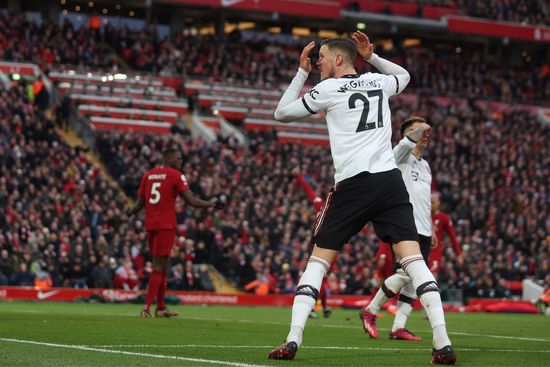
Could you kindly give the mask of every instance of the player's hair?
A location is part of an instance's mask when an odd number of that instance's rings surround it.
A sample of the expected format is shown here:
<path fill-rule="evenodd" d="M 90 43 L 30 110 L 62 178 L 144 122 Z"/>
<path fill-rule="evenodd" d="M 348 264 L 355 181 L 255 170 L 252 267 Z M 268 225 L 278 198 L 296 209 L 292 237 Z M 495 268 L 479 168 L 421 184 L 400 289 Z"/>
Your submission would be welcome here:
<path fill-rule="evenodd" d="M 321 41 L 321 46 L 326 45 L 330 51 L 336 50 L 341 51 L 344 57 L 345 62 L 349 64 L 353 65 L 357 56 L 357 49 L 353 41 L 349 39 L 345 38 L 329 38 Z"/>
<path fill-rule="evenodd" d="M 411 126 L 415 123 L 418 122 L 423 123 L 427 123 L 426 119 L 418 116 L 412 116 L 404 121 L 401 125 L 400 132 L 401 136 L 404 136 L 405 131 Z"/>
<path fill-rule="evenodd" d="M 179 153 L 180 151 L 179 149 L 172 147 L 168 148 L 163 151 L 163 159 L 167 159 L 168 158 L 174 154 Z"/>

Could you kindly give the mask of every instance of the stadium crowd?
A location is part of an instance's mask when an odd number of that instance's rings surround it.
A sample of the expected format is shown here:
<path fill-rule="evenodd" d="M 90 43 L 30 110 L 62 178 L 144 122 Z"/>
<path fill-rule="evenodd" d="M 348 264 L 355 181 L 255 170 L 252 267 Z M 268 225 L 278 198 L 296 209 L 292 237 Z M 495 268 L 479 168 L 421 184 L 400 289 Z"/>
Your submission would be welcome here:
<path fill-rule="evenodd" d="M 0 284 L 47 286 L 89 287 L 134 289 L 143 287 L 151 267 L 144 257 L 145 233 L 140 222 L 130 226 L 123 212 L 126 200 L 117 186 L 103 174 L 100 168 L 87 157 L 85 148 L 69 146 L 56 131 L 50 118 L 30 101 L 25 82 L 20 82 L 8 91 L 0 89 Z M 198 269 L 190 264 L 182 271 L 178 265 L 172 275 L 170 287 L 180 289 L 212 289 L 209 279 L 205 279 L 204 270 Z"/>
<path fill-rule="evenodd" d="M 428 159 L 432 165 L 436 190 L 440 192 L 446 211 L 452 214 L 463 253 L 456 257 L 449 242 L 445 240 L 445 258 L 439 277 L 444 287 L 462 289 L 466 297 L 477 296 L 497 297 L 511 295 L 506 282 L 527 277 L 544 278 L 550 271 L 549 225 L 548 168 L 548 143 L 544 140 L 549 128 L 541 126 L 528 112 L 518 111 L 502 114 L 472 106 L 437 106 L 428 99 L 416 110 L 417 114 L 428 116 L 435 129 Z M 242 287 L 256 279 L 268 284 L 272 292 L 292 290 L 292 281 L 303 266 L 303 255 L 308 249 L 315 212 L 291 172 L 293 165 L 299 166 L 318 194 L 327 193 L 333 178 L 328 149 L 276 143 L 272 134 L 254 135 L 248 148 L 221 141 L 208 147 L 205 143 L 193 144 L 188 136 L 157 137 L 145 135 L 135 136 L 117 132 L 101 134 L 99 141 L 101 155 L 128 193 L 135 196 L 139 176 L 159 158 L 163 147 L 172 144 L 183 147 L 186 159 L 184 171 L 190 179 L 193 190 L 206 196 L 222 193 L 231 199 L 225 211 L 206 213 L 181 211 L 179 215 L 180 235 L 196 243 L 195 249 L 200 259 L 213 264 Z M 332 277 L 335 292 L 362 294 L 376 286 L 374 254 L 379 242 L 367 228 L 346 246 Z M 396 124 L 411 113 L 410 106 L 403 105 L 396 109 Z"/>
<path fill-rule="evenodd" d="M 488 2 L 483 2 L 472 0 L 463 0 L 458 2 L 457 9 L 462 14 L 475 17 L 498 21 L 516 22 L 516 23 L 540 25 L 550 25 L 550 7 L 547 1 L 541 0 L 495 0 Z M 450 4 L 454 2 L 443 0 Z"/>
<path fill-rule="evenodd" d="M 85 27 L 75 28 L 72 23 L 66 20 L 62 23 L 48 21 L 38 22 L 27 19 L 24 13 L 17 14 L 0 11 L 0 59 L 12 61 L 29 61 L 42 66 L 44 71 L 49 70 L 53 64 L 60 65 L 67 64 L 98 68 L 117 68 L 117 59 L 106 45 L 100 42 L 100 33 Z"/>
<path fill-rule="evenodd" d="M 203 270 L 193 265 L 210 263 L 242 288 L 256 280 L 267 284 L 269 292 L 293 292 L 298 273 L 303 268 L 315 215 L 312 205 L 291 170 L 298 166 L 314 190 L 322 196 L 327 193 L 333 180 L 330 154 L 326 148 L 276 143 L 275 133 L 252 134 L 249 147 L 238 146 L 231 138 L 209 145 L 183 132 L 165 136 L 111 132 L 101 133 L 97 139 L 100 156 L 128 196 L 135 198 L 141 175 L 160 161 L 160 154 L 168 145 L 182 147 L 185 163 L 183 169 L 194 192 L 203 198 L 222 193 L 229 199 L 226 210 L 195 210 L 178 205 L 178 247 L 169 276 L 171 289 L 212 289 Z M 87 158 L 84 149 L 67 145 L 55 131 L 51 121 L 29 101 L 23 84 L 1 94 L 0 185 L 0 283 L 21 285 L 46 284 L 80 287 L 116 287 L 129 289 L 142 287 L 148 272 L 145 233 L 140 219 L 129 221 L 122 212 L 126 202 L 119 189 Z M 437 106 L 426 98 L 414 112 L 429 117 L 435 129 L 429 155 L 436 188 L 441 194 L 444 210 L 452 215 L 463 254 L 456 257 L 448 240 L 439 278 L 443 288 L 462 289 L 465 296 L 510 296 L 504 281 L 547 277 L 550 271 L 548 175 L 548 130 L 526 112 L 518 111 L 503 114 L 466 105 Z M 367 227 L 346 246 L 330 279 L 334 293 L 369 294 L 377 285 L 375 252 L 379 243 L 371 229 Z M 411 105 L 395 104 L 395 126 L 413 111 Z"/>
<path fill-rule="evenodd" d="M 272 292 L 293 292 L 297 274 L 304 266 L 311 238 L 311 230 L 315 213 L 304 192 L 298 185 L 287 162 L 295 162 L 312 174 L 319 192 L 326 192 L 332 180 L 330 155 L 326 149 L 319 147 L 304 147 L 297 145 L 278 144 L 271 133 L 252 136 L 249 147 L 236 146 L 231 140 L 218 142 L 209 146 L 186 135 L 174 135 L 170 138 L 145 135 L 136 136 L 118 132 L 105 132 L 98 137 L 98 149 L 103 160 L 122 184 L 129 195 L 136 196 L 138 180 L 148 167 L 159 161 L 162 150 L 171 143 L 183 149 L 185 161 L 183 171 L 187 176 L 192 191 L 203 197 L 208 197 L 215 194 L 224 194 L 228 199 L 228 206 L 222 211 L 202 211 L 179 207 L 177 212 L 181 241 L 191 241 L 195 246 L 191 255 L 196 261 L 210 263 L 242 287 L 257 279 L 267 279 Z M 368 232 L 361 235 L 346 248 L 346 255 L 342 256 L 339 265 L 342 275 L 339 286 L 341 292 L 363 294 L 372 291 L 374 272 L 373 254 L 375 243 L 373 237 Z"/>
<path fill-rule="evenodd" d="M 251 134 L 249 147 L 238 146 L 231 138 L 209 145 L 184 131 L 162 136 L 108 132 L 100 134 L 96 145 L 102 159 L 127 196 L 135 198 L 141 175 L 160 161 L 161 150 L 174 144 L 183 150 L 185 161 L 183 169 L 194 192 L 203 197 L 224 193 L 229 203 L 225 211 L 195 210 L 178 205 L 178 248 L 169 273 L 170 289 L 212 290 L 204 268 L 196 265 L 210 263 L 244 289 L 256 280 L 267 286 L 267 292 L 293 293 L 298 274 L 304 267 L 304 254 L 308 252 L 315 212 L 291 170 L 298 165 L 305 178 L 321 196 L 327 193 L 333 180 L 332 164 L 328 149 L 276 143 L 276 133 Z M 0 91 L 0 284 L 47 286 L 143 288 L 151 267 L 147 261 L 145 233 L 141 219 L 129 221 L 122 212 L 127 202 L 120 190 L 86 155 L 86 148 L 70 147 L 57 133 L 49 116 L 31 102 L 24 81 L 8 91 Z M 427 95 L 416 108 L 399 103 L 393 105 L 396 126 L 413 112 L 427 117 L 435 129 L 428 157 L 434 173 L 435 189 L 441 193 L 445 211 L 452 215 L 463 254 L 456 257 L 448 243 L 439 278 L 443 288 L 461 289 L 466 297 L 479 296 L 497 297 L 510 295 L 504 281 L 534 277 L 542 280 L 550 273 L 549 170 L 548 128 L 539 124 L 531 114 L 519 110 L 506 113 L 461 104 L 436 105 Z M 298 66 L 294 63 L 301 46 L 262 41 L 232 42 L 232 34 L 226 43 L 207 42 L 210 38 L 180 34 L 169 40 L 160 40 L 151 29 L 135 33 L 128 30 L 110 33 L 105 41 L 113 44 L 127 62 L 138 69 L 231 81 L 243 79 L 266 86 L 290 79 Z M 447 55 L 395 52 L 392 57 L 405 63 L 413 75 L 413 87 L 445 95 L 451 92 L 477 98 L 496 96 L 505 101 L 550 100 L 550 73 L 547 66 L 529 71 L 485 70 L 482 60 L 466 53 Z M 84 29 L 75 30 L 70 24 L 38 26 L 22 17 L 4 13 L 0 14 L 0 57 L 15 60 L 31 60 L 40 64 L 65 63 L 98 67 L 116 67 L 116 59 L 99 44 L 100 35 Z M 368 227 L 346 245 L 330 278 L 333 293 L 368 294 L 378 285 L 375 254 L 379 242 Z"/>
<path fill-rule="evenodd" d="M 109 40 L 128 64 L 137 69 L 162 74 L 179 74 L 191 78 L 207 78 L 213 81 L 222 81 L 232 83 L 243 82 L 250 85 L 272 87 L 291 80 L 298 66 L 297 61 L 304 42 L 286 43 L 259 38 L 245 39 L 236 31 L 221 42 L 212 36 L 195 36 L 178 32 L 171 38 L 161 39 L 152 27 L 138 32 L 125 31 Z M 532 60 L 513 68 L 507 68 L 490 55 L 484 57 L 483 49 L 463 44 L 459 49 L 438 50 L 427 39 L 421 46 L 403 47 L 397 42 L 389 51 L 378 47 L 377 51 L 382 56 L 405 66 L 412 76 L 407 90 L 446 96 L 466 95 L 507 102 L 533 103 L 537 102 L 547 103 L 550 98 L 550 69 L 548 60 L 531 56 Z M 357 70 L 363 72 L 371 70 L 369 64 L 358 59 Z"/>
<path fill-rule="evenodd" d="M 457 1 L 453 0 L 391 0 L 390 3 L 407 3 L 418 4 L 419 8 L 417 16 L 422 17 L 422 6 L 429 6 L 451 8 L 455 10 L 457 14 L 491 20 L 512 22 L 525 24 L 546 25 L 550 25 L 550 8 L 547 2 L 543 0 L 495 0 L 489 1 L 461 0 Z M 351 0 L 349 1 L 343 1 L 343 5 L 349 9 L 358 10 L 362 10 L 362 1 Z M 391 11 L 389 7 L 385 7 L 386 14 Z"/>
<path fill-rule="evenodd" d="M 192 35 L 188 32 L 178 32 L 169 37 L 161 38 L 153 25 L 135 32 L 127 28 L 115 29 L 108 23 L 100 30 L 93 30 L 86 27 L 75 28 L 68 20 L 61 24 L 45 21 L 40 24 L 26 19 L 24 15 L 16 15 L 6 12 L 0 12 L 0 57 L 9 60 L 27 60 L 35 62 L 48 71 L 54 63 L 113 70 L 119 70 L 121 60 L 137 70 L 152 72 L 162 75 L 181 75 L 187 78 L 206 78 L 214 81 L 235 82 L 272 88 L 289 81 L 293 76 L 298 66 L 296 61 L 303 45 L 303 40 L 281 41 L 269 40 L 260 36 L 245 37 L 237 31 L 230 34 L 221 42 L 213 36 Z M 426 40 L 419 46 L 403 47 L 398 40 L 389 51 L 380 47 L 376 50 L 382 56 L 405 66 L 412 75 L 408 90 L 443 96 L 467 95 L 473 97 L 509 102 L 538 103 L 547 104 L 550 99 L 550 62 L 541 55 L 528 55 L 530 62 L 524 61 L 513 68 L 504 66 L 491 55 L 484 56 L 484 51 L 476 46 L 465 44 L 456 49 L 439 49 Z M 358 61 L 357 67 L 359 71 L 368 71 L 370 67 L 366 62 Z"/>

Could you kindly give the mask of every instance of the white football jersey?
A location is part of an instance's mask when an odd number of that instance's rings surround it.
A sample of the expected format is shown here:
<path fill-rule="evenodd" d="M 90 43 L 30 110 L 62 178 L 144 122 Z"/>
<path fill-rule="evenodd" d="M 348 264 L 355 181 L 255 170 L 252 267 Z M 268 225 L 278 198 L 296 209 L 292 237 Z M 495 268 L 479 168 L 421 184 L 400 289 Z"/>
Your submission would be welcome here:
<path fill-rule="evenodd" d="M 371 173 L 384 172 L 396 168 L 394 156 L 392 152 L 391 141 L 392 130 L 391 123 L 391 112 L 389 107 L 388 98 L 401 91 L 398 78 L 393 75 L 386 75 L 375 73 L 367 73 L 360 75 L 349 75 L 339 78 L 330 78 L 320 82 L 302 97 L 302 102 L 305 108 L 311 113 L 326 111 L 326 118 L 335 171 L 335 181 L 338 182 L 366 171 Z"/>
<path fill-rule="evenodd" d="M 429 237 L 432 236 L 431 203 L 431 190 L 432 176 L 430 167 L 428 163 L 425 159 L 418 159 L 411 153 L 417 144 L 407 138 L 403 138 L 394 148 L 394 154 L 398 167 L 402 174 L 405 185 L 409 194 L 409 199 L 413 207 L 413 212 L 418 234 Z"/>

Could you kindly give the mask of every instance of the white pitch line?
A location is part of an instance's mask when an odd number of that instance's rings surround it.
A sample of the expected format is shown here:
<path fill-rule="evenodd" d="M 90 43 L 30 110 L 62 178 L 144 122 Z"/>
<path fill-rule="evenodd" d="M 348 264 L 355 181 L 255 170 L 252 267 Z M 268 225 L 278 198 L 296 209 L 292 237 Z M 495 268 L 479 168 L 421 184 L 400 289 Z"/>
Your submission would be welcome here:
<path fill-rule="evenodd" d="M 274 347 L 269 345 L 213 345 L 191 344 L 153 345 L 155 344 L 120 344 L 116 345 L 93 345 L 85 346 L 83 347 L 116 348 L 205 348 L 228 349 L 268 349 Z M 422 352 L 431 351 L 431 348 L 406 348 L 384 347 L 370 347 L 348 346 L 302 346 L 301 349 L 337 350 L 361 350 L 384 351 L 417 351 Z M 470 348 L 455 348 L 459 351 L 472 351 L 495 352 L 510 352 L 514 353 L 518 352 L 529 353 L 550 353 L 550 350 L 536 350 L 514 349 L 492 349 Z"/>
<path fill-rule="evenodd" d="M 260 365 L 226 361 L 197 358 L 184 357 L 167 355 L 152 354 L 148 353 L 132 352 L 106 349 L 88 346 L 40 342 L 29 340 L 24 340 L 8 338 L 0 338 L 0 341 L 24 344 L 28 344 L 59 348 L 73 349 L 86 351 L 90 351 L 104 353 L 118 354 L 162 359 L 176 360 L 200 363 L 231 366 L 240 367 L 267 367 L 264 365 Z"/>
<path fill-rule="evenodd" d="M 17 310 L 10 310 L 10 312 L 21 313 L 29 313 L 40 314 L 45 312 L 35 310 L 19 309 Z"/>
<path fill-rule="evenodd" d="M 470 336 L 503 339 L 518 340 L 544 342 L 550 342 L 550 339 L 539 338 L 523 337 L 508 336 L 485 334 L 468 333 L 456 332 L 447 332 L 451 335 Z M 229 322 L 252 323 L 276 325 L 289 325 L 289 323 L 278 322 L 272 321 L 257 321 L 238 319 L 206 318 L 208 317 L 180 317 L 180 318 L 196 320 L 203 320 L 218 321 Z M 316 325 L 314 326 L 329 328 L 361 329 L 361 327 L 352 326 L 348 325 L 336 325 L 324 324 L 322 325 Z M 433 334 L 430 332 L 417 331 L 414 333 L 421 334 Z M 384 331 L 388 331 L 391 329 L 382 328 L 378 328 L 378 330 Z"/>
<path fill-rule="evenodd" d="M 482 337 L 500 339 L 517 340 L 541 342 L 550 342 L 550 339 L 541 338 L 521 337 L 497 335 L 473 333 L 453 332 L 452 331 L 447 333 L 451 335 L 467 336 Z M 186 317 L 184 316 L 180 319 L 200 320 L 229 322 L 252 323 L 272 325 L 290 325 L 287 323 L 272 321 L 259 321 L 239 319 L 225 319 L 219 318 L 197 317 Z M 336 325 L 324 324 L 322 325 L 315 325 L 319 327 L 330 328 L 359 329 L 361 328 L 348 325 Z M 40 311 L 24 310 L 14 311 L 17 312 L 44 313 Z M 417 334 L 430 334 L 432 332 L 416 331 Z M 384 331 L 388 331 L 391 329 L 383 328 L 378 328 L 378 330 Z M 135 317 L 135 314 L 127 314 L 123 316 Z"/>
<path fill-rule="evenodd" d="M 503 339 L 520 340 L 531 341 L 535 341 L 550 342 L 550 339 L 522 337 L 508 336 L 495 335 L 485 334 L 467 333 L 457 332 L 449 332 L 449 334 L 459 335 L 466 336 L 475 336 L 491 338 Z"/>

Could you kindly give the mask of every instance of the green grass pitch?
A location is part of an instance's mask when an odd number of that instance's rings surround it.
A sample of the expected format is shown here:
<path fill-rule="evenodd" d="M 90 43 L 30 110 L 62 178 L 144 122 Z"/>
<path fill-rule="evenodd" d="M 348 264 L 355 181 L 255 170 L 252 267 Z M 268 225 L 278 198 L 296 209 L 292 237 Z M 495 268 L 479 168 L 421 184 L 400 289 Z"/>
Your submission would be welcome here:
<path fill-rule="evenodd" d="M 414 312 L 407 327 L 425 340 L 421 342 L 389 341 L 387 337 L 393 316 L 385 314 L 378 322 L 380 338 L 373 341 L 363 332 L 357 311 L 335 309 L 331 318 L 309 319 L 304 338 L 304 344 L 293 361 L 274 361 L 266 359 L 269 350 L 283 341 L 286 336 L 290 319 L 290 308 L 199 306 L 179 306 L 173 307 L 182 314 L 174 319 L 142 319 L 138 317 L 140 305 L 121 305 L 58 303 L 0 302 L 0 366 L 253 366 L 424 366 L 429 364 L 431 349 L 431 335 L 429 323 L 423 319 L 423 312 Z M 458 355 L 457 365 L 468 366 L 550 366 L 550 317 L 539 315 L 505 314 L 455 314 L 446 314 L 448 329 Z"/>

